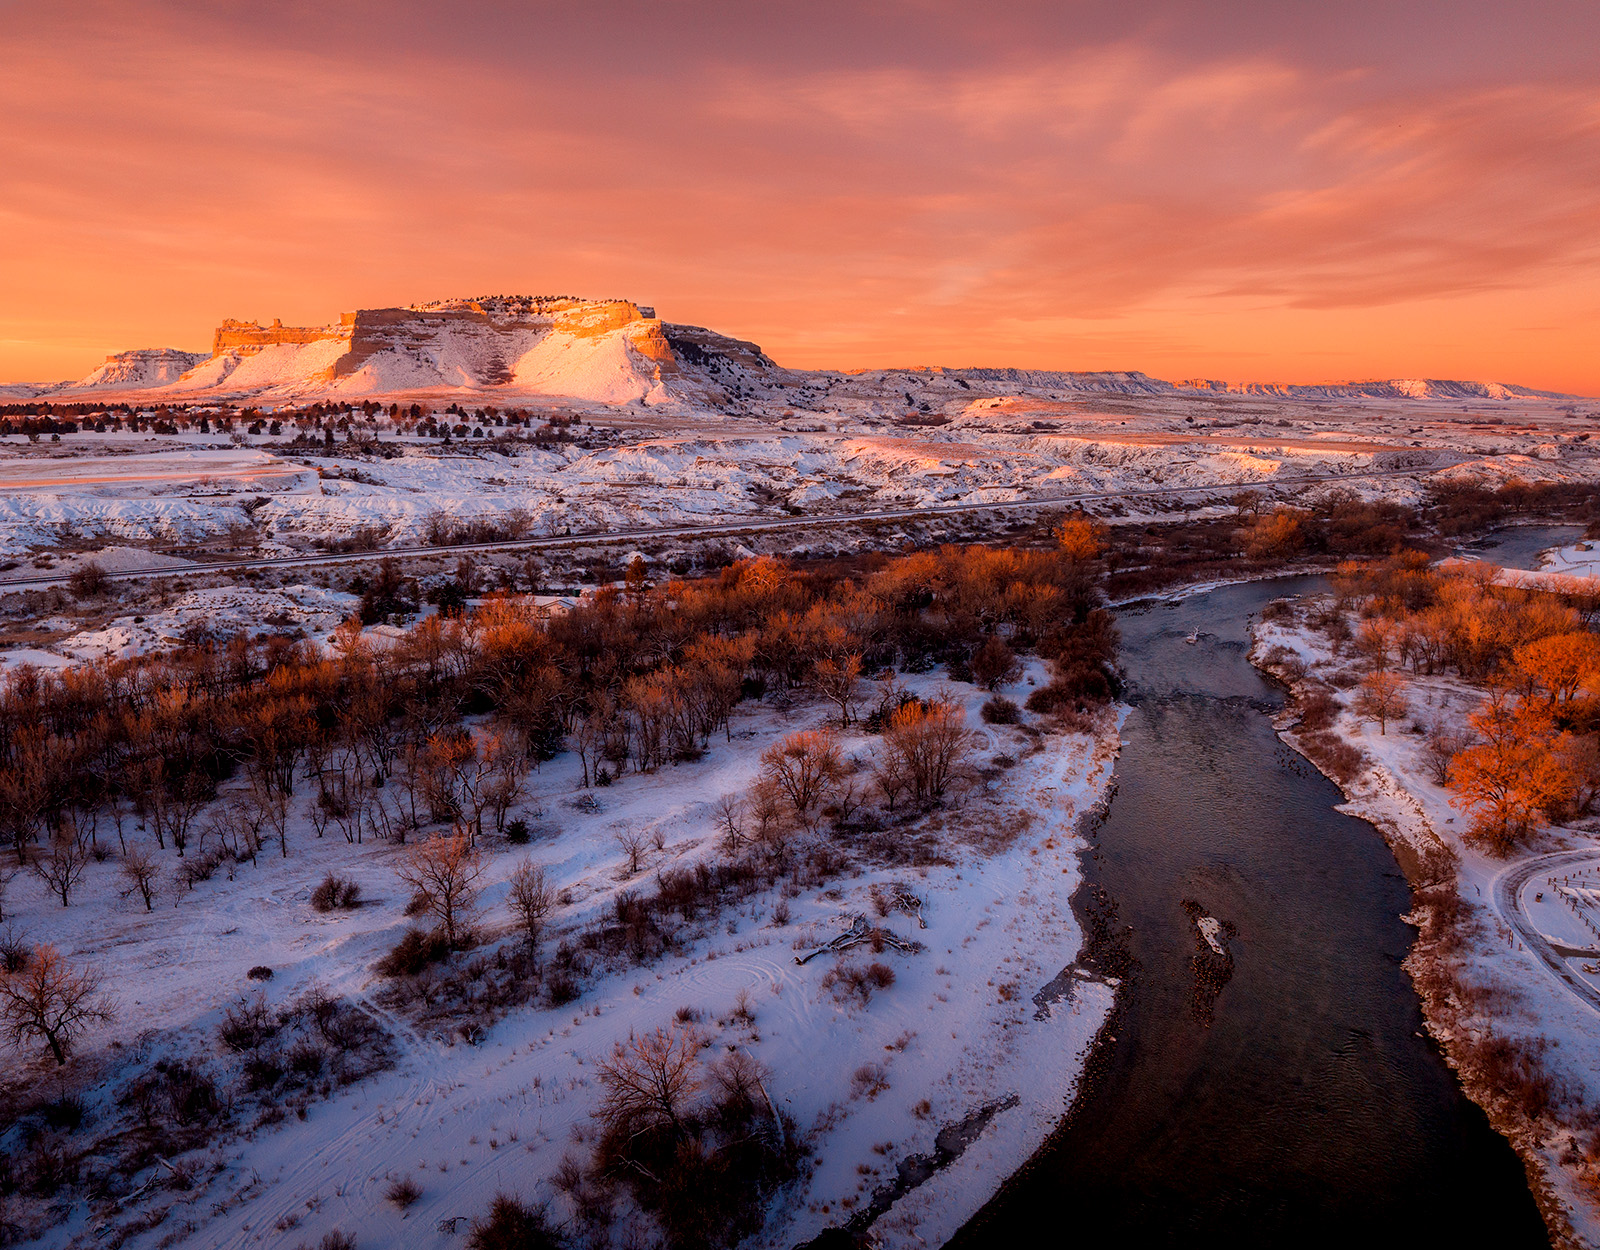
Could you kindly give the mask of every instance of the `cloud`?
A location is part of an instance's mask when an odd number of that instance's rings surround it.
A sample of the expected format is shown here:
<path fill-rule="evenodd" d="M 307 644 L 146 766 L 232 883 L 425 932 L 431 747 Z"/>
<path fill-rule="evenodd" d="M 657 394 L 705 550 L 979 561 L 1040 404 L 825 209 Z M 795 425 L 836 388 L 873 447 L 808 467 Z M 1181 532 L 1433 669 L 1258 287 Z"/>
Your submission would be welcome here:
<path fill-rule="evenodd" d="M 1479 309 L 1559 303 L 1600 265 L 1600 106 L 1592 72 L 1534 73 L 1464 62 L 1457 72 L 1317 53 L 1286 38 L 1263 7 L 1157 5 L 1149 22 L 1114 21 L 1115 6 L 1050 7 L 983 19 L 962 5 L 883 5 L 754 14 L 744 7 L 600 7 L 585 16 L 467 6 L 448 21 L 425 8 L 306 10 L 292 23 L 243 5 L 0 12 L 0 203 L 0 305 L 52 341 L 201 343 L 222 314 L 323 318 L 351 306 L 516 288 L 632 295 L 678 316 L 765 338 L 776 353 L 829 349 L 848 365 L 955 350 L 996 361 L 1025 348 L 1035 363 L 1077 364 L 1070 354 L 1118 333 L 1130 349 L 1189 342 L 1224 355 L 1246 347 L 1206 338 L 1205 315 L 1222 327 L 1241 308 L 1322 334 L 1331 315 L 1452 299 Z M 27 372 L 28 347 L 0 342 L 0 377 Z"/>

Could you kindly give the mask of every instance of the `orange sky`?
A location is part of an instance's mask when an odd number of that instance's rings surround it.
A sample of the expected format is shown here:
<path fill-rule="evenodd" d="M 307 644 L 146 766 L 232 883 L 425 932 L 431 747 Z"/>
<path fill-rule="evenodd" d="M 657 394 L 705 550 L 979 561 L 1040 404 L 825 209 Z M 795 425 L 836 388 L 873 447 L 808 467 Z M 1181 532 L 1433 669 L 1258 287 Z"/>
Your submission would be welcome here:
<path fill-rule="evenodd" d="M 1600 7 L 1587 0 L 1389 0 L 951 5 L 934 0 L 780 3 L 373 4 L 0 3 L 0 381 L 79 377 L 109 352 L 144 345 L 204 350 L 223 316 L 322 323 L 349 309 L 493 292 L 632 297 L 668 317 L 755 339 L 783 364 L 851 367 L 932 363 L 1140 369 L 1160 376 L 1289 381 L 1381 376 L 1472 377 L 1600 395 Z"/>

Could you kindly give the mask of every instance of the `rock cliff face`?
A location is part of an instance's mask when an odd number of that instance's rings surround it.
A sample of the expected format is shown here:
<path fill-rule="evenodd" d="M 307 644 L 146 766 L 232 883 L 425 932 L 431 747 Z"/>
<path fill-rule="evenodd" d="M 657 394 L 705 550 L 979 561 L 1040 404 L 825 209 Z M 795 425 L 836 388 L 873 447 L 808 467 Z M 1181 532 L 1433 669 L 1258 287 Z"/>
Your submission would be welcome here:
<path fill-rule="evenodd" d="M 593 301 L 572 297 L 499 296 L 423 303 L 401 308 L 364 309 L 344 314 L 336 325 L 301 327 L 227 320 L 215 331 L 211 356 L 172 384 L 180 391 L 296 397 L 325 392 L 351 394 L 498 389 L 618 403 L 712 402 L 723 393 L 717 375 L 738 368 L 777 369 L 758 347 L 699 328 L 664 325 L 650 308 L 622 300 Z"/>

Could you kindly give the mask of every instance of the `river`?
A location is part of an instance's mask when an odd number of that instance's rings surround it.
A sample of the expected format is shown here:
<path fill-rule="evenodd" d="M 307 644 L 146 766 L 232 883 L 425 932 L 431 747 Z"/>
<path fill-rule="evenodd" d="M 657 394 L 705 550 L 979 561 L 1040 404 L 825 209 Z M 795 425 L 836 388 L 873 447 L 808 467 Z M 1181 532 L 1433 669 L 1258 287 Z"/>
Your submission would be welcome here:
<path fill-rule="evenodd" d="M 1284 697 L 1246 659 L 1248 620 L 1268 599 L 1322 589 L 1322 579 L 1305 577 L 1226 587 L 1173 603 L 1135 606 L 1119 611 L 1130 712 L 1110 809 L 1093 833 L 1081 911 L 1113 936 L 1092 959 L 1128 970 L 1118 1008 L 1074 1112 L 1037 1156 L 949 1243 L 954 1250 L 1110 1241 L 1113 1246 L 1342 1244 L 1357 1247 L 1440 1244 L 1534 1247 L 1549 1244 L 1518 1159 L 1462 1090 L 1423 1028 L 1418 999 L 1401 965 L 1414 934 L 1399 918 L 1409 906 L 1409 889 L 1383 839 L 1368 823 L 1338 813 L 1339 790 L 1278 740 L 1269 719 Z M 1212 955 L 1199 936 L 1195 909 L 1223 924 L 1226 958 Z"/>

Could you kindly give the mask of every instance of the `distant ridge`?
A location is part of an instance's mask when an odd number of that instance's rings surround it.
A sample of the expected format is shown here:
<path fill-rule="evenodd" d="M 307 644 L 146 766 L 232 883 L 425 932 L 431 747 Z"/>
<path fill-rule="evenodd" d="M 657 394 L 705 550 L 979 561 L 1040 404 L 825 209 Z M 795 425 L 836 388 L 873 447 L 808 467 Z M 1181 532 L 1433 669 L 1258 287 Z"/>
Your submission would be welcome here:
<path fill-rule="evenodd" d="M 1206 380 L 1191 380 L 1178 383 L 1179 388 L 1204 391 L 1298 399 L 1376 398 L 1393 399 L 1484 399 L 1499 400 L 1523 398 L 1574 399 L 1578 396 L 1494 382 L 1430 379 L 1390 379 L 1305 384 L 1231 383 Z"/>
<path fill-rule="evenodd" d="M 78 382 L 0 386 L 0 399 L 39 398 L 273 402 L 425 395 L 509 401 L 519 396 L 555 397 L 600 405 L 670 406 L 689 409 L 786 405 L 821 412 L 835 388 L 886 413 L 934 398 L 1017 396 L 1043 398 L 1088 394 L 1163 397 L 1216 394 L 1310 402 L 1359 399 L 1430 401 L 1570 400 L 1581 397 L 1493 382 L 1428 379 L 1388 379 L 1314 384 L 1240 383 L 1202 379 L 1168 382 L 1137 371 L 1060 371 L 994 367 L 792 371 L 779 366 L 756 344 L 699 327 L 663 322 L 652 308 L 621 299 L 590 300 L 575 296 L 498 295 L 357 310 L 321 327 L 225 320 L 216 329 L 209 354 L 156 347 L 115 353 Z"/>

